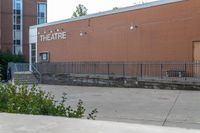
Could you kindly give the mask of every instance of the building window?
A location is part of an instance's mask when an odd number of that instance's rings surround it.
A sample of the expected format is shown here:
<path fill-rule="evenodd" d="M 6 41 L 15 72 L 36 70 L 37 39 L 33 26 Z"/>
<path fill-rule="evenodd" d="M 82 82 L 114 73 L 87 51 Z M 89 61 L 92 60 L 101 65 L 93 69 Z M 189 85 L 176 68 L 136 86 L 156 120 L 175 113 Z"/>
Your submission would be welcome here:
<path fill-rule="evenodd" d="M 36 63 L 36 45 L 37 44 L 33 43 L 31 45 L 31 59 L 32 63 Z"/>
<path fill-rule="evenodd" d="M 49 53 L 47 52 L 42 52 L 44 53 L 40 53 L 40 57 L 42 62 L 46 62 L 49 61 Z"/>
<path fill-rule="evenodd" d="M 47 22 L 47 4 L 43 2 L 39 2 L 37 6 L 37 22 L 38 24 L 42 24 Z"/>
<path fill-rule="evenodd" d="M 21 40 L 14 40 L 14 42 L 13 43 L 18 46 L 20 46 L 21 42 Z"/>
<path fill-rule="evenodd" d="M 13 28 L 15 29 L 13 30 L 17 30 L 15 31 L 20 30 L 21 30 L 21 25 L 15 24 Z"/>
<path fill-rule="evenodd" d="M 22 54 L 22 33 L 23 35 L 22 30 L 22 23 L 23 25 L 22 20 L 23 18 L 22 17 L 23 13 L 22 15 L 23 11 L 23 1 L 21 0 L 13 0 L 13 53 L 16 54 Z"/>

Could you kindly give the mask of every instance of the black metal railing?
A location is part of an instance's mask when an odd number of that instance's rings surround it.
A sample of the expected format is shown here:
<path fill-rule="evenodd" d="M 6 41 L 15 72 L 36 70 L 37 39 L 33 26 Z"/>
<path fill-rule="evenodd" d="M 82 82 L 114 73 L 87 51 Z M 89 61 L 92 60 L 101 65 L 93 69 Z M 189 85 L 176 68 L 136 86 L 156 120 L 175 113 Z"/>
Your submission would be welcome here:
<path fill-rule="evenodd" d="M 11 76 L 11 78 L 13 77 L 14 73 L 25 72 L 33 72 L 31 73 L 35 76 L 39 83 L 42 83 L 42 76 L 40 72 L 40 70 L 39 72 L 36 66 L 38 64 L 32 64 L 31 67 L 29 63 L 14 63 L 10 62 L 9 64 L 8 62 L 8 71 L 6 72 L 10 72 Z"/>
<path fill-rule="evenodd" d="M 140 79 L 150 79 L 171 80 L 200 80 L 200 63 L 198 62 L 66 62 L 64 63 L 38 63 L 37 65 L 37 69 L 40 73 L 67 74 L 87 74 L 100 75 L 115 76 L 132 77 L 136 77 Z"/>
<path fill-rule="evenodd" d="M 38 64 L 32 64 L 31 67 L 33 75 L 35 76 L 39 83 L 42 83 L 42 75 L 38 70 L 36 65 Z"/>

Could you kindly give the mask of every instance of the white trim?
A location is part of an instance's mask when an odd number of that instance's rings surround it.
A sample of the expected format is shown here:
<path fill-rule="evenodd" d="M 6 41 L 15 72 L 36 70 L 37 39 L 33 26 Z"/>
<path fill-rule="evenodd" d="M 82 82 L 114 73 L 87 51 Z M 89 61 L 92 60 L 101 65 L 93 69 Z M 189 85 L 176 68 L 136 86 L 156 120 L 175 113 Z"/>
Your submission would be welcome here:
<path fill-rule="evenodd" d="M 32 51 L 31 53 L 32 49 L 32 44 L 30 42 L 29 47 L 29 71 L 33 72 L 32 71 Z"/>
<path fill-rule="evenodd" d="M 36 46 L 35 47 L 35 51 L 36 53 L 35 52 L 36 56 L 35 54 L 36 62 L 37 64 L 38 60 L 38 52 L 37 47 L 38 49 L 37 44 L 37 28 L 30 28 L 29 31 L 29 70 L 32 71 L 32 46 L 33 42 Z"/>
<path fill-rule="evenodd" d="M 110 15 L 119 13 L 131 11 L 141 9 L 152 7 L 168 4 L 174 3 L 177 2 L 188 1 L 186 0 L 158 0 L 156 1 L 143 4 L 141 4 L 133 6 L 122 8 L 121 8 L 114 10 L 107 11 L 93 14 L 88 15 L 75 18 L 72 18 L 59 21 L 52 22 L 38 25 L 31 26 L 30 28 L 38 28 L 42 27 L 49 26 L 57 24 L 65 23 L 70 22 L 83 20 L 97 17 Z"/>
<path fill-rule="evenodd" d="M 29 71 L 32 71 L 32 67 L 30 66 L 32 66 L 32 62 L 31 57 L 32 59 L 31 55 L 32 51 L 31 53 L 32 48 L 31 47 L 31 43 L 29 41 Z M 29 33 L 29 35 L 30 35 L 30 34 Z M 29 38 L 30 38 L 30 37 L 29 36 Z"/>
<path fill-rule="evenodd" d="M 37 40 L 35 44 L 36 46 L 35 45 L 35 50 L 36 54 L 35 52 L 36 56 L 35 54 L 36 62 L 37 64 L 38 62 L 38 49 Z"/>

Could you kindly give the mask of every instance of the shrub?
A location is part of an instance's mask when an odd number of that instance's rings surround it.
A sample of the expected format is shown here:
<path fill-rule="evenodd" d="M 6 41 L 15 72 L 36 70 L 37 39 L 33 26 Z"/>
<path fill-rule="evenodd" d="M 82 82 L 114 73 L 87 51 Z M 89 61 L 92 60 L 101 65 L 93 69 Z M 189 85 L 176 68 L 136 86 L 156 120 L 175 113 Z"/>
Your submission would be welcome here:
<path fill-rule="evenodd" d="M 2 75 L 2 79 L 5 80 L 7 77 L 6 78 L 7 74 L 6 76 L 7 66 L 10 61 L 11 62 L 18 63 L 19 62 L 23 63 L 24 61 L 24 59 L 22 55 L 14 55 L 10 52 L 9 51 L 5 52 L 1 52 L 0 50 L 0 64 L 2 68 L 1 69 L 0 75 L 1 74 Z"/>
<path fill-rule="evenodd" d="M 73 118 L 80 118 L 84 117 L 85 113 L 85 108 L 84 108 L 82 100 L 79 100 L 79 101 L 76 108 L 74 109 L 70 106 L 65 107 L 66 98 L 66 94 L 63 94 L 63 95 L 60 102 L 56 101 L 53 95 L 49 93 L 47 93 L 36 86 L 34 84 L 31 88 L 26 85 L 19 85 L 3 84 L 5 85 L 0 85 L 0 112 L 16 113 L 25 114 L 42 115 L 59 116 Z M 88 115 L 87 119 L 95 119 L 96 117 L 97 109 L 95 109 L 89 114 Z"/>
<path fill-rule="evenodd" d="M 2 72 L 2 65 L 0 63 L 0 82 L 2 79 L 2 75 L 3 77 Z"/>

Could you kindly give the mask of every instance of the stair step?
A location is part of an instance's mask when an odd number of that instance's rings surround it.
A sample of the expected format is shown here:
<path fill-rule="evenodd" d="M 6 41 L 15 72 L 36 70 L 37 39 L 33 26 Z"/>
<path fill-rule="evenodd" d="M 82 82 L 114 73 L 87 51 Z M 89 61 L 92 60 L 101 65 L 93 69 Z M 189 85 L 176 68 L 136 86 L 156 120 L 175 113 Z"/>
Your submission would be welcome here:
<path fill-rule="evenodd" d="M 22 83 L 29 84 L 38 84 L 39 82 L 37 78 L 36 78 L 34 74 L 29 72 L 30 73 L 25 73 L 21 72 L 23 73 L 14 73 L 14 74 L 13 78 L 15 83 L 24 84 Z"/>

